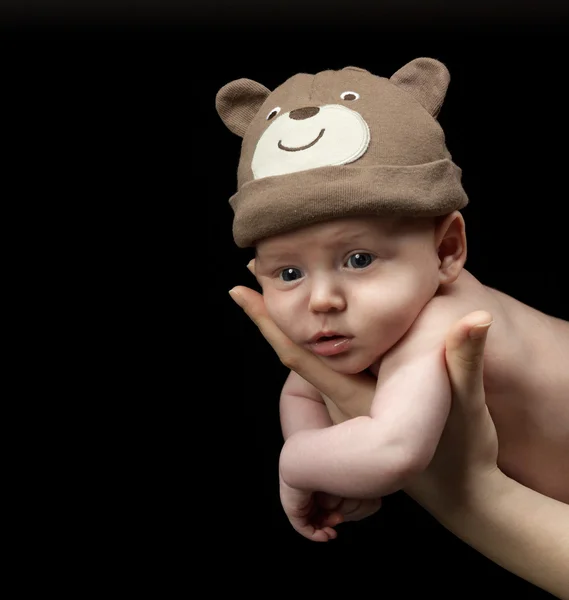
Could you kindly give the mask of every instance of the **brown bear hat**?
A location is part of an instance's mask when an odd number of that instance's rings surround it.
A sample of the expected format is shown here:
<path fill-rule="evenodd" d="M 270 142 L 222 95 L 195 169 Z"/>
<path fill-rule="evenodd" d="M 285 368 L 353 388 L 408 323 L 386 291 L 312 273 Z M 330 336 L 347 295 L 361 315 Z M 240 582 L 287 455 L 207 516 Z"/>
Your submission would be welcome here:
<path fill-rule="evenodd" d="M 416 58 L 388 78 L 376 76 L 364 69 L 353 67 L 323 71 L 315 75 L 300 73 L 291 77 L 272 92 L 260 83 L 247 79 L 238 79 L 223 86 L 216 95 L 216 109 L 223 122 L 234 133 L 243 138 L 238 169 L 237 192 L 228 200 L 234 212 L 233 234 L 238 247 L 253 246 L 263 238 L 329 219 L 346 216 L 381 215 L 438 216 L 466 206 L 468 199 L 461 185 L 461 169 L 453 163 L 446 147 L 444 133 L 437 120 L 450 80 L 449 72 L 441 62 L 430 58 Z"/>

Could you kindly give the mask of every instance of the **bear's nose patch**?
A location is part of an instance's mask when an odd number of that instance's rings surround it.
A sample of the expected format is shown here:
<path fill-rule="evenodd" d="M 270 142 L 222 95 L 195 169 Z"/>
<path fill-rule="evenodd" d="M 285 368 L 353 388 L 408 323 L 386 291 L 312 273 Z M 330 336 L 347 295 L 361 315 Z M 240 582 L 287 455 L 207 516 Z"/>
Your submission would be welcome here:
<path fill-rule="evenodd" d="M 317 107 L 304 107 L 302 108 L 296 109 L 290 112 L 290 118 L 294 120 L 302 120 L 307 119 L 314 116 L 321 110 Z"/>

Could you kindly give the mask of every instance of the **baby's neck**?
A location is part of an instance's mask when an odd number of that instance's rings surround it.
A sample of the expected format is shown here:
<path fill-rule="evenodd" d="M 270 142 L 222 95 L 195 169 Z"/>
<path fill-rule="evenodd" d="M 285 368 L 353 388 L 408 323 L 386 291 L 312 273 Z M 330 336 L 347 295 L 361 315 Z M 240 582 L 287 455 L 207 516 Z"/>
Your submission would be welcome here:
<path fill-rule="evenodd" d="M 376 378 L 377 378 L 381 362 L 381 359 L 375 362 L 366 369 L 366 372 L 370 373 Z"/>

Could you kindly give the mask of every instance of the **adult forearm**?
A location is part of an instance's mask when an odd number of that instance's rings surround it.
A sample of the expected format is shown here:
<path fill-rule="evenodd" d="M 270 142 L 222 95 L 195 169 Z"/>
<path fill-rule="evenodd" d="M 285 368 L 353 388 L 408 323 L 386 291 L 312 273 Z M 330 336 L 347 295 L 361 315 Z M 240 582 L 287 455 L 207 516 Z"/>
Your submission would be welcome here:
<path fill-rule="evenodd" d="M 358 417 L 335 426 L 320 430 L 301 431 L 291 436 L 284 444 L 280 459 L 280 473 L 284 481 L 293 488 L 325 492 L 345 497 L 360 498 L 377 498 L 397 491 L 409 477 L 415 473 L 416 457 L 408 443 L 399 438 L 391 437 L 379 423 L 368 417 Z"/>
<path fill-rule="evenodd" d="M 459 503 L 454 506 L 425 506 L 445 527 L 482 554 L 509 571 L 564 600 L 569 600 L 569 505 L 542 495 L 505 476 L 502 472 L 497 471 L 494 475 L 485 479 L 469 499 L 467 505 Z"/>

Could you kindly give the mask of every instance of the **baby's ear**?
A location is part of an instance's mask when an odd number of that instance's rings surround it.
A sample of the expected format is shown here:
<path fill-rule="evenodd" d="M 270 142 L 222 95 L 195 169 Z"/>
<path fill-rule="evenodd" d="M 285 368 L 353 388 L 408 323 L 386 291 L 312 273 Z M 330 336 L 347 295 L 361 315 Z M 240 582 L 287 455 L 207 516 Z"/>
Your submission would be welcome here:
<path fill-rule="evenodd" d="M 417 58 L 406 64 L 390 77 L 390 81 L 413 96 L 432 116 L 436 118 L 442 106 L 450 80 L 450 73 L 444 64 L 437 60 L 430 58 Z"/>
<path fill-rule="evenodd" d="M 467 248 L 464 219 L 462 215 L 459 211 L 455 211 L 438 221 L 435 233 L 435 241 L 440 262 L 439 269 L 439 280 L 441 284 L 446 284 L 451 283 L 456 280 L 464 266 L 467 254 Z"/>
<path fill-rule="evenodd" d="M 270 95 L 271 91 L 261 84 L 249 79 L 242 78 L 228 83 L 219 90 L 216 96 L 216 109 L 220 117 L 229 130 L 242 138 L 244 133 L 266 99 Z"/>

